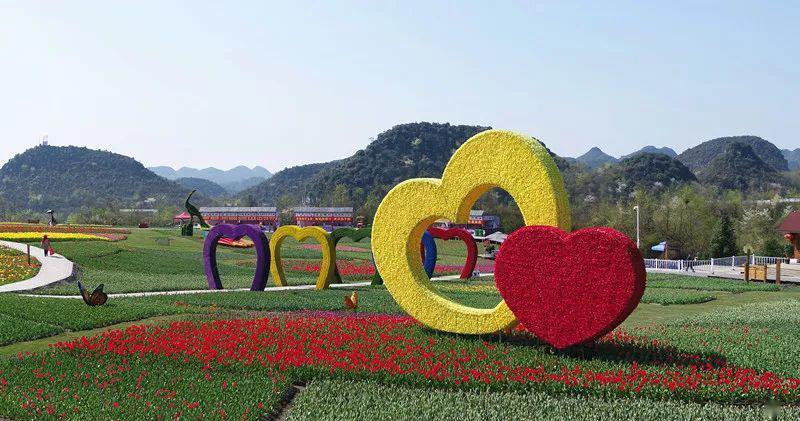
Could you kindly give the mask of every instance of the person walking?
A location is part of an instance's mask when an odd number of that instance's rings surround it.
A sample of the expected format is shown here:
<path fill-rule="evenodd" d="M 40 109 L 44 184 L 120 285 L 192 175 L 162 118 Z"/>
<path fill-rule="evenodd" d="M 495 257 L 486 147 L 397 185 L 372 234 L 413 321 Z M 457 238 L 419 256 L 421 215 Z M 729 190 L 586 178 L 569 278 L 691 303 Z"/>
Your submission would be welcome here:
<path fill-rule="evenodd" d="M 45 233 L 42 238 L 41 243 L 41 247 L 44 251 L 44 256 L 46 257 L 49 255 L 53 256 L 52 255 L 54 251 L 53 250 L 52 246 L 51 241 Z"/>
<path fill-rule="evenodd" d="M 693 261 L 693 257 L 691 253 L 687 256 L 687 258 L 684 269 L 687 272 L 691 269 L 692 272 L 695 272 L 694 265 L 694 260 L 696 260 L 696 258 L 695 257 Z"/>

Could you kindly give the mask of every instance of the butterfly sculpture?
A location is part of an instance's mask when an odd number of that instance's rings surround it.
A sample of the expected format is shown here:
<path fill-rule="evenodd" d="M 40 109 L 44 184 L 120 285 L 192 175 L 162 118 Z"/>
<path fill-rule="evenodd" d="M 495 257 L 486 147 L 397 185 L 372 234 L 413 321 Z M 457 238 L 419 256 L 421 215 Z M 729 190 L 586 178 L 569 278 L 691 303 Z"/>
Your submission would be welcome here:
<path fill-rule="evenodd" d="M 357 308 L 358 304 L 358 295 L 356 291 L 353 291 L 351 295 L 349 296 L 345 296 L 344 299 L 344 304 L 347 309 L 355 310 Z"/>
<path fill-rule="evenodd" d="M 100 284 L 90 295 L 88 292 L 79 280 L 78 282 L 78 286 L 82 297 L 85 303 L 90 306 L 100 306 L 106 303 L 108 298 L 107 294 L 103 292 L 104 284 Z"/>

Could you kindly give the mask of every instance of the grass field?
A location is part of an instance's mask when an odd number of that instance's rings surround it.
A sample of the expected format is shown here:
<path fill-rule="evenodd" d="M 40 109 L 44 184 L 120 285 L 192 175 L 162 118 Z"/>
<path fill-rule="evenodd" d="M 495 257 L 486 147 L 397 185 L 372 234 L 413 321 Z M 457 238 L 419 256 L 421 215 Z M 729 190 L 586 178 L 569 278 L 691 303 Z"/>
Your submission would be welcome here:
<path fill-rule="evenodd" d="M 163 418 L 251 418 L 280 413 L 288 419 L 514 419 L 763 419 L 774 411 L 782 420 L 799 418 L 800 356 L 796 351 L 800 318 L 800 288 L 651 273 L 643 301 L 619 329 L 595 343 L 558 351 L 519 328 L 511 333 L 473 337 L 431 331 L 408 319 L 383 286 L 350 287 L 345 289 L 257 292 L 243 291 L 111 299 L 104 307 L 89 308 L 80 300 L 0 294 L 0 414 L 18 418 L 120 419 Z M 105 282 L 107 293 L 206 289 L 201 258 L 201 239 L 181 237 L 171 230 L 133 230 L 125 241 L 55 243 L 57 250 L 80 265 L 80 278 L 90 286 Z M 467 305 L 490 309 L 501 300 L 490 277 L 470 280 L 436 281 L 433 286 L 443 295 Z M 249 288 L 255 262 L 252 250 L 220 249 L 221 275 L 226 288 Z M 322 256 L 318 250 L 288 241 L 284 252 L 290 284 L 313 284 L 316 275 L 304 269 Z M 452 242 L 438 243 L 442 273 L 457 273 L 465 251 L 463 245 Z M 348 250 L 336 253 L 342 263 L 362 266 L 371 262 L 369 252 Z M 37 294 L 76 295 L 74 283 L 39 290 Z M 355 312 L 343 310 L 343 300 L 353 289 L 359 292 L 359 308 Z M 284 408 L 292 384 L 304 385 L 288 409 Z M 368 249 L 368 242 L 353 243 L 343 240 L 342 246 Z M 345 276 L 345 282 L 367 279 L 366 275 Z"/>

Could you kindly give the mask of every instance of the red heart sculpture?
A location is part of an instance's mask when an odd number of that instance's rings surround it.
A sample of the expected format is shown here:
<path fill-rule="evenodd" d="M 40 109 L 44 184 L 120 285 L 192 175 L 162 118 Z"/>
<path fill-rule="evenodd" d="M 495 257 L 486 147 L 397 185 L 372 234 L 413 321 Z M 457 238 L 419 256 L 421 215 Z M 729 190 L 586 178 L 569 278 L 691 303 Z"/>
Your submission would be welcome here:
<path fill-rule="evenodd" d="M 500 294 L 519 321 L 540 339 L 560 349 L 594 340 L 609 332 L 625 320 L 637 306 L 645 290 L 646 273 L 642 256 L 634 243 L 624 234 L 607 227 L 596 227 L 584 229 L 568 234 L 555 227 L 545 226 L 527 226 L 513 232 L 503 243 L 495 262 L 495 280 Z"/>
<path fill-rule="evenodd" d="M 448 240 L 457 238 L 463 241 L 467 250 L 467 255 L 464 267 L 463 267 L 460 275 L 460 279 L 467 279 L 471 278 L 477 262 L 477 247 L 474 238 L 470 232 L 461 228 L 447 228 L 447 229 L 435 227 L 432 227 L 427 230 L 434 238 L 438 238 L 444 240 Z"/>

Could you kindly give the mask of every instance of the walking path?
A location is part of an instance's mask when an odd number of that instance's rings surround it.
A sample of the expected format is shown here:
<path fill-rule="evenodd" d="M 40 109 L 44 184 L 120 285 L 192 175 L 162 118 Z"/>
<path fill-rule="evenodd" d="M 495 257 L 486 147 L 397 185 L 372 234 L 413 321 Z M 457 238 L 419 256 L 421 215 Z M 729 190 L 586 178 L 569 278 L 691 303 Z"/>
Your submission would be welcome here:
<path fill-rule="evenodd" d="M 46 257 L 44 255 L 44 250 L 38 247 L 30 246 L 30 252 L 32 257 L 37 259 L 41 264 L 39 272 L 33 277 L 26 280 L 15 282 L 0 286 L 0 292 L 10 292 L 31 290 L 66 280 L 73 276 L 74 265 L 73 262 L 58 254 Z M 28 245 L 19 243 L 4 241 L 0 241 L 0 245 L 26 253 Z"/>
<path fill-rule="evenodd" d="M 249 288 L 240 288 L 236 289 L 222 289 L 214 290 L 210 289 L 196 290 L 158 291 L 144 292 L 108 294 L 109 298 L 140 297 L 173 295 L 217 293 L 236 291 L 249 291 Z M 310 290 L 315 288 L 315 285 L 293 285 L 295 286 L 273 287 L 265 288 L 264 292 L 288 291 L 299 290 Z M 78 295 L 53 295 L 31 294 L 19 294 L 23 296 L 45 298 L 78 299 L 83 298 Z M 330 288 L 343 288 L 369 286 L 372 282 L 367 281 L 363 282 L 358 282 L 338 284 L 331 284 Z M 449 280 L 454 280 L 459 279 L 459 275 L 447 275 L 430 279 L 434 281 Z M 478 275 L 481 277 L 493 276 L 493 273 L 486 273 Z"/>
<path fill-rule="evenodd" d="M 174 295 L 215 293 L 220 293 L 238 291 L 250 291 L 249 288 L 238 288 L 236 289 L 214 289 L 192 290 L 158 291 L 145 292 L 125 293 L 108 294 L 108 298 L 141 297 Z M 300 285 L 277 287 L 269 287 L 264 289 L 265 292 L 304 290 L 314 289 L 316 286 L 312 284 L 308 285 Z M 23 296 L 45 298 L 78 299 L 83 298 L 79 295 L 53 295 L 31 294 L 18 294 Z M 372 283 L 368 281 L 366 282 L 359 282 L 339 284 L 331 284 L 330 287 L 335 288 L 357 287 L 370 285 Z"/>

